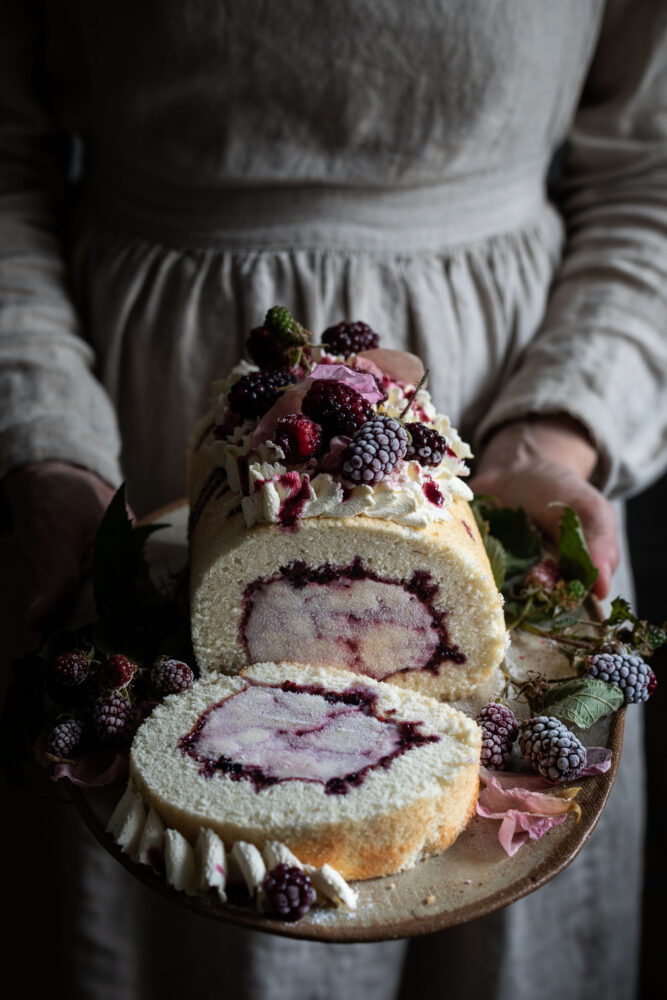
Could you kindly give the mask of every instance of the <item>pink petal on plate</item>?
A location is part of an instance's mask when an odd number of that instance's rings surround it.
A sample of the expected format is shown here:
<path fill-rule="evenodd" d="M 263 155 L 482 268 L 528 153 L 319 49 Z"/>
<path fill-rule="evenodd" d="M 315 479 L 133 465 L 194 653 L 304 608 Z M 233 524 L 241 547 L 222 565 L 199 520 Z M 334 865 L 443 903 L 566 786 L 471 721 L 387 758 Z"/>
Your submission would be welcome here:
<path fill-rule="evenodd" d="M 420 381 L 424 374 L 424 365 L 420 358 L 408 352 L 383 348 L 376 348 L 361 352 L 357 356 L 357 360 L 366 359 L 374 364 L 386 375 L 395 381 L 415 385 Z"/>
<path fill-rule="evenodd" d="M 499 842 L 508 855 L 512 856 L 518 851 L 520 847 L 530 839 L 534 840 L 539 839 L 551 829 L 563 823 L 567 817 L 565 813 L 555 816 L 543 817 L 527 814 L 511 809 L 505 816 L 501 824 L 498 834 Z"/>
<path fill-rule="evenodd" d="M 612 752 L 610 749 L 602 747 L 589 747 L 587 750 L 586 765 L 578 777 L 582 777 L 605 773 L 611 768 Z"/>
<path fill-rule="evenodd" d="M 125 779 L 128 772 L 128 758 L 112 751 L 97 751 L 84 756 L 78 761 L 72 764 L 62 763 L 55 766 L 53 776 L 54 781 L 66 778 L 79 787 L 85 788 L 102 787 Z"/>
<path fill-rule="evenodd" d="M 517 809 L 525 813 L 546 816 L 576 811 L 580 809 L 572 800 L 578 789 L 556 790 L 550 794 L 519 787 L 503 788 L 496 779 L 490 778 L 487 782 L 486 787 L 480 791 L 478 802 L 478 812 L 481 807 L 484 811 L 480 814 L 493 818 L 501 818 L 507 810 Z M 574 793 L 568 798 L 569 793 Z"/>

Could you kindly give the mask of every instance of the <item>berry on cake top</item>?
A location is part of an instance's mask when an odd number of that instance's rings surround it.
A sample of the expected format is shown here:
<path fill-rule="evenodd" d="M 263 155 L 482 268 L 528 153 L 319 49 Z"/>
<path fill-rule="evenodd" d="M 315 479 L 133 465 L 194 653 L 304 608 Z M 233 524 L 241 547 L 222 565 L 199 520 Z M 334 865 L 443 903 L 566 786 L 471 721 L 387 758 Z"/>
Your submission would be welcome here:
<path fill-rule="evenodd" d="M 277 523 L 292 529 L 305 517 L 347 517 L 362 514 L 418 527 L 449 519 L 448 509 L 454 496 L 469 500 L 473 496 L 462 478 L 469 473 L 464 461 L 472 454 L 445 416 L 437 412 L 424 385 L 424 365 L 412 354 L 380 347 L 380 335 L 364 322 L 340 322 L 323 331 L 318 342 L 283 306 L 269 309 L 263 325 L 252 329 L 245 344 L 254 365 L 244 361 L 237 365 L 228 378 L 214 383 L 213 406 L 198 435 L 195 450 L 203 448 L 217 476 L 203 488 L 218 491 L 229 514 L 242 512 L 248 528 L 258 523 Z"/>

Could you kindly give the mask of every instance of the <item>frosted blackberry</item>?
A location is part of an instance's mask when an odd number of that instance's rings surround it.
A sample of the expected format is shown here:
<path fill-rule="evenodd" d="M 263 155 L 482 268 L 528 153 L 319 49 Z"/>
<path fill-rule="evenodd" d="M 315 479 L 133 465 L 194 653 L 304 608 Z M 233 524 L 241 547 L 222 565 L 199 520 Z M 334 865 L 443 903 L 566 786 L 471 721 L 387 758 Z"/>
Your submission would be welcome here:
<path fill-rule="evenodd" d="M 600 652 L 586 658 L 584 665 L 584 675 L 608 682 L 620 688 L 623 692 L 625 704 L 646 702 L 657 686 L 656 675 L 640 656 L 628 651 L 617 652 Z"/>
<path fill-rule="evenodd" d="M 47 737 L 45 747 L 47 752 L 55 757 L 70 758 L 79 750 L 82 741 L 84 729 L 82 724 L 78 719 L 71 718 L 58 721 L 50 731 Z"/>
<path fill-rule="evenodd" d="M 377 416 L 365 424 L 356 433 L 352 441 L 342 454 L 341 463 L 342 478 L 351 485 L 363 484 L 372 486 L 377 484 L 390 474 L 405 456 L 408 442 L 407 434 L 403 426 L 395 419 L 383 416 Z"/>
<path fill-rule="evenodd" d="M 127 740 L 133 733 L 135 718 L 135 711 L 129 701 L 116 691 L 112 691 L 101 695 L 95 702 L 92 712 L 92 720 L 95 731 L 100 740 L 105 743 L 118 743 Z"/>
<path fill-rule="evenodd" d="M 347 356 L 366 350 L 377 348 L 379 343 L 379 336 L 366 323 L 359 322 L 342 322 L 325 330 L 321 337 L 322 343 L 327 345 L 331 353 Z"/>
<path fill-rule="evenodd" d="M 557 719 L 551 716 L 539 716 L 528 720 L 521 725 L 519 739 L 520 751 L 533 767 L 544 777 L 554 781 L 570 781 L 576 778 L 586 765 L 586 750 L 576 736 L 572 733 Z"/>
<path fill-rule="evenodd" d="M 156 694 L 161 698 L 171 694 L 181 693 L 188 689 L 192 684 L 194 677 L 192 669 L 184 662 L 174 659 L 160 659 L 152 668 L 150 676 L 151 684 Z"/>
<path fill-rule="evenodd" d="M 316 894 L 310 878 L 302 869 L 284 864 L 280 864 L 273 869 L 264 877 L 264 887 L 267 910 L 288 921 L 296 921 L 306 914 L 315 901 Z"/>
<path fill-rule="evenodd" d="M 405 459 L 417 461 L 421 466 L 436 466 L 445 458 L 447 450 L 447 443 L 445 438 L 434 428 L 419 422 L 405 424 L 405 428 L 409 435 L 409 441 Z"/>
<path fill-rule="evenodd" d="M 50 665 L 50 675 L 52 679 L 58 686 L 70 688 L 79 686 L 86 680 L 90 668 L 88 658 L 82 653 L 74 651 L 62 653 L 52 659 Z"/>
<path fill-rule="evenodd" d="M 302 412 L 321 426 L 323 442 L 328 443 L 332 437 L 339 435 L 352 436 L 374 413 L 373 408 L 359 392 L 344 383 L 325 379 L 314 382 L 302 401 Z"/>
<path fill-rule="evenodd" d="M 476 720 L 482 729 L 483 733 L 481 756 L 481 764 L 491 770 L 501 770 L 507 768 L 511 761 L 511 751 L 519 731 L 519 724 L 513 712 L 509 707 L 496 703 L 489 703 L 481 709 L 477 716 Z"/>
<path fill-rule="evenodd" d="M 240 378 L 232 387 L 229 393 L 228 403 L 231 410 L 245 419 L 257 419 L 261 417 L 272 407 L 279 397 L 281 388 L 297 381 L 296 376 L 287 370 L 252 372 Z"/>
<path fill-rule="evenodd" d="M 266 314 L 264 326 L 279 347 L 286 349 L 304 346 L 310 342 L 310 335 L 285 307 L 273 306 Z"/>

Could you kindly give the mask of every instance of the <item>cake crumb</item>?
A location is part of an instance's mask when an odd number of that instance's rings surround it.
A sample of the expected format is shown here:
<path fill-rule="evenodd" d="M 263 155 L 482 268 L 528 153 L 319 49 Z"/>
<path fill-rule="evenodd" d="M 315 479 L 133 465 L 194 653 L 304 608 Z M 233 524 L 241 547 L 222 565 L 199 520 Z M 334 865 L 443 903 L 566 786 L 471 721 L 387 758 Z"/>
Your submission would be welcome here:
<path fill-rule="evenodd" d="M 427 896 L 425 900 L 423 901 L 425 905 L 429 905 L 435 903 L 436 899 L 435 895 L 431 894 Z"/>

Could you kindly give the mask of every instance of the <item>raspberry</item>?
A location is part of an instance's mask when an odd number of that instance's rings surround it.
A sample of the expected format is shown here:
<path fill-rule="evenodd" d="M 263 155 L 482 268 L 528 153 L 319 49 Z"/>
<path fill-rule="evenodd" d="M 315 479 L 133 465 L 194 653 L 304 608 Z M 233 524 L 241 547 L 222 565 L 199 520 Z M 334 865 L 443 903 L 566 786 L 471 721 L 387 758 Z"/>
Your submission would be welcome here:
<path fill-rule="evenodd" d="M 509 707 L 496 703 L 489 703 L 481 709 L 477 716 L 476 720 L 483 732 L 483 738 L 481 756 L 481 764 L 491 770 L 501 770 L 507 768 L 511 761 L 511 751 L 519 730 L 519 724 L 513 712 Z"/>
<path fill-rule="evenodd" d="M 162 697 L 183 692 L 191 686 L 194 676 L 190 667 L 184 662 L 174 659 L 161 659 L 156 662 L 151 671 L 150 677 L 151 683 L 157 695 Z"/>
<path fill-rule="evenodd" d="M 255 327 L 250 333 L 245 343 L 248 352 L 252 360 L 262 370 L 273 369 L 271 370 L 291 368 L 290 359 L 287 351 L 280 347 L 269 331 L 264 327 Z"/>
<path fill-rule="evenodd" d="M 57 722 L 50 731 L 46 740 L 46 752 L 56 757 L 68 758 L 73 756 L 79 748 L 81 744 L 84 730 L 81 722 L 74 718 L 67 718 Z"/>
<path fill-rule="evenodd" d="M 584 675 L 608 682 L 620 688 L 623 692 L 625 704 L 646 702 L 657 686 L 657 676 L 641 657 L 628 651 L 609 652 L 603 651 L 587 657 L 584 664 Z"/>
<path fill-rule="evenodd" d="M 241 377 L 232 387 L 229 394 L 228 402 L 231 410 L 246 419 L 256 419 L 261 417 L 272 407 L 279 397 L 281 388 L 296 382 L 296 376 L 285 370 L 255 372 Z"/>
<path fill-rule="evenodd" d="M 296 921 L 306 914 L 315 901 L 316 894 L 309 876 L 299 868 L 290 866 L 283 863 L 278 865 L 266 875 L 263 883 L 268 910 L 288 921 Z"/>
<path fill-rule="evenodd" d="M 82 653 L 75 651 L 60 654 L 51 661 L 50 668 L 51 677 L 56 684 L 63 687 L 75 687 L 83 683 L 87 678 L 90 667 L 87 657 Z"/>
<path fill-rule="evenodd" d="M 543 777 L 553 780 L 571 781 L 577 777 L 586 765 L 586 750 L 576 736 L 572 733 L 557 719 L 551 716 L 538 716 L 523 723 L 520 730 L 519 743 L 521 752 L 531 764 Z"/>
<path fill-rule="evenodd" d="M 94 728 L 100 740 L 105 743 L 112 743 L 121 742 L 129 738 L 133 733 L 135 718 L 134 708 L 126 698 L 116 691 L 111 691 L 98 697 L 93 707 L 92 714 L 92 720 Z"/>
<path fill-rule="evenodd" d="M 275 306 L 267 311 L 264 325 L 269 334 L 279 346 L 284 349 L 303 346 L 309 343 L 310 339 L 308 331 L 292 317 L 291 313 L 284 307 Z"/>
<path fill-rule="evenodd" d="M 116 654 L 107 658 L 102 664 L 100 670 L 100 687 L 104 689 L 112 689 L 117 690 L 127 687 L 132 680 L 137 668 L 136 664 L 121 654 Z"/>
<path fill-rule="evenodd" d="M 351 437 L 374 413 L 372 406 L 356 390 L 342 382 L 331 380 L 316 380 L 305 396 L 302 403 L 302 412 L 321 426 L 324 441 L 327 442 L 336 435 L 345 435 Z"/>
<path fill-rule="evenodd" d="M 445 458 L 447 447 L 446 439 L 434 428 L 421 423 L 407 423 L 405 428 L 410 437 L 406 454 L 406 460 L 414 460 L 423 466 L 436 466 Z"/>
<path fill-rule="evenodd" d="M 321 448 L 322 435 L 321 428 L 308 417 L 302 414 L 293 414 L 280 419 L 276 424 L 274 436 L 274 441 L 281 447 L 285 454 L 285 461 L 289 464 L 298 464 L 304 462 L 317 452 Z"/>
<path fill-rule="evenodd" d="M 355 434 L 353 439 L 341 456 L 341 465 L 342 477 L 349 483 L 355 485 L 360 484 L 375 485 L 391 473 L 406 453 L 408 442 L 407 434 L 403 426 L 395 419 L 383 416 L 377 416 L 370 420 Z"/>
<path fill-rule="evenodd" d="M 322 344 L 326 344 L 332 353 L 347 356 L 366 350 L 377 348 L 379 343 L 379 336 L 366 323 L 359 322 L 342 322 L 325 330 L 321 337 Z"/>
<path fill-rule="evenodd" d="M 553 591 L 562 578 L 559 568 L 556 562 L 550 558 L 546 558 L 529 569 L 526 573 L 523 580 L 523 586 L 537 588 L 549 592 Z"/>

